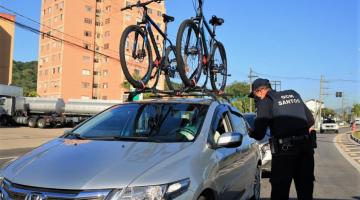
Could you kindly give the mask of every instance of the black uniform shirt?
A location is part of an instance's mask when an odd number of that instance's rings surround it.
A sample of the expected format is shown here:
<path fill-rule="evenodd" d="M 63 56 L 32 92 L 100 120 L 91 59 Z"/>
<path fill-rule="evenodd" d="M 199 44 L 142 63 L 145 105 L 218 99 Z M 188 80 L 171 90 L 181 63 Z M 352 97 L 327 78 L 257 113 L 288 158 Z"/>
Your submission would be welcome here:
<path fill-rule="evenodd" d="M 304 116 L 305 120 L 301 120 L 298 118 L 285 117 L 279 118 L 273 118 L 273 100 L 267 95 L 264 99 L 260 100 L 259 98 L 256 102 L 257 114 L 254 124 L 255 130 L 251 133 L 251 137 L 255 138 L 257 140 L 261 140 L 265 136 L 268 126 L 273 137 L 274 136 L 281 137 L 293 135 L 303 135 L 307 133 L 309 128 L 314 124 L 314 119 L 310 111 L 305 104 L 301 100 L 301 104 L 303 107 L 303 112 L 302 116 Z M 290 109 L 289 112 L 293 112 Z M 272 92 L 277 92 L 275 91 L 269 91 Z"/>

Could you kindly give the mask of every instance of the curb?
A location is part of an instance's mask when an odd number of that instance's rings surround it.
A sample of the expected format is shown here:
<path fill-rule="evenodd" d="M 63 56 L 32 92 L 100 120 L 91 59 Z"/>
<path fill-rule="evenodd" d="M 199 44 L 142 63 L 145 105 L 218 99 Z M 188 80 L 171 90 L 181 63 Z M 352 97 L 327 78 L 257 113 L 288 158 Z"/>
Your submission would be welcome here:
<path fill-rule="evenodd" d="M 334 137 L 333 141 L 335 145 L 335 146 L 339 152 L 353 167 L 360 172 L 360 164 L 359 164 L 352 158 L 338 145 L 338 141 L 341 134 L 338 134 L 338 135 Z M 341 133 L 344 134 L 348 134 L 352 132 L 344 132 L 346 133 Z"/>
<path fill-rule="evenodd" d="M 350 135 L 351 139 L 358 143 L 359 145 L 360 143 L 360 139 L 355 137 L 355 135 L 354 137 L 352 132 Z"/>

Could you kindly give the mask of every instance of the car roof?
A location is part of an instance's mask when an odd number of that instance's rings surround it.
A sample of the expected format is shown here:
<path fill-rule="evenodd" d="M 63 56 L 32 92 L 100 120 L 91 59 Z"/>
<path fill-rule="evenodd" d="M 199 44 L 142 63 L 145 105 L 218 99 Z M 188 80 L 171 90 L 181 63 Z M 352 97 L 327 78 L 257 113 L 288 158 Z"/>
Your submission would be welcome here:
<path fill-rule="evenodd" d="M 155 98 L 151 99 L 147 99 L 138 101 L 126 102 L 123 103 L 176 103 L 193 104 L 201 104 L 210 105 L 210 104 L 215 101 L 213 99 L 199 98 Z"/>

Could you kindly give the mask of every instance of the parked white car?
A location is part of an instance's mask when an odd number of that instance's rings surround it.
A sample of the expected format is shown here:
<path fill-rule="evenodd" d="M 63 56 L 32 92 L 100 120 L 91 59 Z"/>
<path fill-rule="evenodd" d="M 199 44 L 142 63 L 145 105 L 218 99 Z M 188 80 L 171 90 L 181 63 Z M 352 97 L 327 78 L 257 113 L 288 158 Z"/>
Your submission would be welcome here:
<path fill-rule="evenodd" d="M 331 119 L 325 119 L 322 124 L 320 129 L 320 133 L 329 132 L 333 132 L 338 133 L 339 131 L 339 127 L 337 123 L 336 124 L 335 120 Z"/>
<path fill-rule="evenodd" d="M 272 156 L 269 142 L 270 134 L 270 129 L 267 129 L 267 132 L 264 138 L 260 141 L 258 141 L 259 147 L 261 153 L 262 169 L 263 172 L 271 172 L 271 166 Z M 256 114 L 254 113 L 246 113 L 243 115 L 251 129 L 254 129 L 254 123 L 256 116 Z"/>

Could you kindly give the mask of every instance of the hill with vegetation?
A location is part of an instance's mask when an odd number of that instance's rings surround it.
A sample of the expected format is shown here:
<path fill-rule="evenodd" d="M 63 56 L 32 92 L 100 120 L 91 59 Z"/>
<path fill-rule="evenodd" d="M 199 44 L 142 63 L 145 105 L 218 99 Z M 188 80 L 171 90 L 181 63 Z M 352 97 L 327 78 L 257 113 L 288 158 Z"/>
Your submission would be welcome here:
<path fill-rule="evenodd" d="M 12 85 L 14 85 L 19 86 L 23 88 L 24 92 L 24 96 L 38 96 L 36 95 L 37 75 L 37 61 L 24 62 L 18 61 L 13 61 L 13 66 Z"/>

